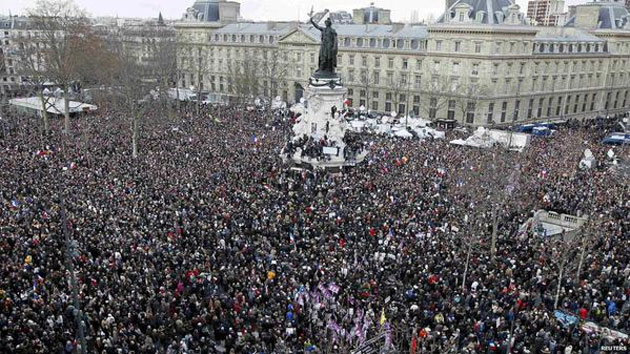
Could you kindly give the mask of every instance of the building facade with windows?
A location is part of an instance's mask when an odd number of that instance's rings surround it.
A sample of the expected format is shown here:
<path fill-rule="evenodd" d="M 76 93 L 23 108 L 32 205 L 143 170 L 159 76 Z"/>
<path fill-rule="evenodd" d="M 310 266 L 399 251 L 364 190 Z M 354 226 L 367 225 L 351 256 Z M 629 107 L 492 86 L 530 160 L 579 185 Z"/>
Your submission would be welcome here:
<path fill-rule="evenodd" d="M 563 27 L 532 27 L 518 6 L 512 0 L 447 0 L 448 9 L 436 23 L 429 26 L 395 24 L 335 25 L 339 40 L 338 69 L 348 89 L 348 96 L 354 108 L 365 107 L 374 111 L 408 113 L 429 119 L 448 118 L 472 125 L 511 124 L 541 120 L 575 118 L 580 119 L 623 112 L 630 110 L 630 31 L 628 13 L 622 2 L 600 1 L 578 6 L 574 17 Z M 182 73 L 179 86 L 202 85 L 205 92 L 226 102 L 246 92 L 249 97 L 282 97 L 290 102 L 297 102 L 302 96 L 309 77 L 316 70 L 319 45 L 319 32 L 307 23 L 223 23 L 215 22 L 183 22 L 175 25 L 180 46 L 178 59 Z"/>
<path fill-rule="evenodd" d="M 29 37 L 34 34 L 30 29 L 30 23 L 27 17 L 11 16 L 12 17 L 0 18 L 0 91 L 1 101 L 5 100 L 18 94 L 24 90 L 26 78 L 22 76 L 19 69 L 20 57 L 18 44 L 22 38 Z"/>

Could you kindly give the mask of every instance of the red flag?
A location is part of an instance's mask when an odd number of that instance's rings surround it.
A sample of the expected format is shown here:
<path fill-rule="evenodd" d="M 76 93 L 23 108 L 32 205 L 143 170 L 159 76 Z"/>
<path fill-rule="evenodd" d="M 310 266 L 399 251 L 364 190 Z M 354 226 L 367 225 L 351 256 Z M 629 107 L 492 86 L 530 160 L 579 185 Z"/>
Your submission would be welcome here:
<path fill-rule="evenodd" d="M 418 343 L 417 341 L 417 337 L 414 335 L 413 337 L 411 347 L 412 345 L 411 352 L 412 354 L 416 354 L 417 352 Z"/>

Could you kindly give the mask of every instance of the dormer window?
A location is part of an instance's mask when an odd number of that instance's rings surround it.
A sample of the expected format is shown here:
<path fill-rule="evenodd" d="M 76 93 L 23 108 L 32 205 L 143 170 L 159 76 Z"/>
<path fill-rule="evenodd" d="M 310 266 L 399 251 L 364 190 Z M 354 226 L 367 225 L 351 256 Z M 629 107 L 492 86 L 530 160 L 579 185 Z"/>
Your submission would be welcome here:
<path fill-rule="evenodd" d="M 475 21 L 478 23 L 482 23 L 484 19 L 485 13 L 484 11 L 478 11 L 475 16 Z"/>
<path fill-rule="evenodd" d="M 470 14 L 473 9 L 469 4 L 464 3 L 460 3 L 455 7 L 454 12 L 454 17 L 452 17 L 451 21 L 463 23 L 468 22 Z"/>
<path fill-rule="evenodd" d="M 504 13 L 500 11 L 496 11 L 495 14 L 497 22 L 498 23 L 500 24 L 504 22 Z"/>

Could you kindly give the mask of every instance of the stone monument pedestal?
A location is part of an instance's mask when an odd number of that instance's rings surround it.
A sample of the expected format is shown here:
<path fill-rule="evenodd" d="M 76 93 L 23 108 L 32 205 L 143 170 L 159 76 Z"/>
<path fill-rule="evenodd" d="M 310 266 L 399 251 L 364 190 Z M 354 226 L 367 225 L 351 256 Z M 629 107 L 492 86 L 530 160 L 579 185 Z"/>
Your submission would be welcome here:
<path fill-rule="evenodd" d="M 297 164 L 307 164 L 314 167 L 331 168 L 341 168 L 347 166 L 353 166 L 365 159 L 366 153 L 347 146 L 344 138 L 348 129 L 348 124 L 341 113 L 348 90 L 343 86 L 339 77 L 327 78 L 311 77 L 308 86 L 305 91 L 305 113 L 293 127 L 294 137 L 284 148 L 282 154 L 285 161 L 289 160 Z"/>

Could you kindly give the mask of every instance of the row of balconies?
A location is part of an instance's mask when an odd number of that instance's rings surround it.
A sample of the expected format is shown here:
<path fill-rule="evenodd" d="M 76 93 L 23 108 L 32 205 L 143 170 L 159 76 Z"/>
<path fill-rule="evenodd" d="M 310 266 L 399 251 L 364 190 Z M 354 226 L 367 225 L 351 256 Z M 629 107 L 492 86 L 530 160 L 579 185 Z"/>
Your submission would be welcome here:
<path fill-rule="evenodd" d="M 581 43 L 569 43 L 557 42 L 539 42 L 534 44 L 533 51 L 533 55 L 542 54 L 587 54 L 604 53 L 608 52 L 608 46 L 606 42 L 600 43 L 587 43 L 589 42 Z"/>

